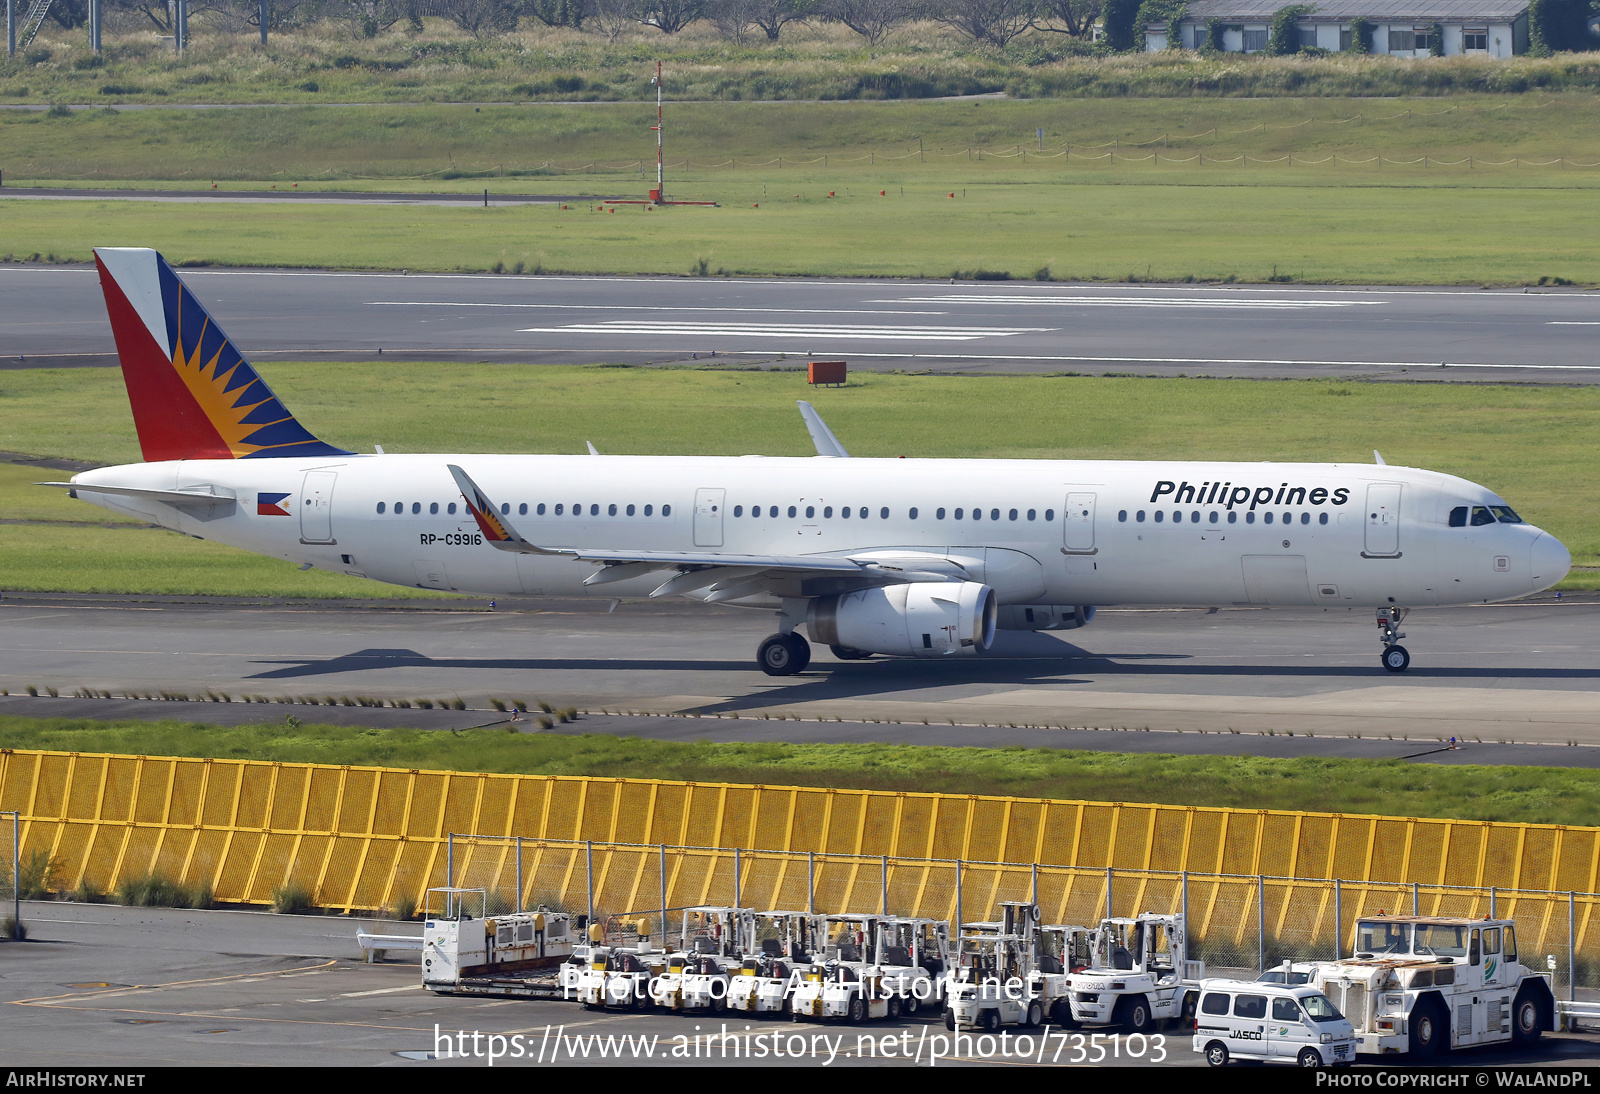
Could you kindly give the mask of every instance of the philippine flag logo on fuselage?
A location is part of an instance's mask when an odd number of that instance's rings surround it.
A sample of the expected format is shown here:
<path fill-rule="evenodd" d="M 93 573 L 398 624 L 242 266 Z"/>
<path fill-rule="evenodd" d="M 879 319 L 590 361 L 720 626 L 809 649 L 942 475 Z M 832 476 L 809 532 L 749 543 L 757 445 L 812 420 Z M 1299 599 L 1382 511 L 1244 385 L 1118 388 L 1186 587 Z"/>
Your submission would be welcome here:
<path fill-rule="evenodd" d="M 257 516 L 288 516 L 292 515 L 284 503 L 290 495 L 289 493 L 258 493 Z"/>

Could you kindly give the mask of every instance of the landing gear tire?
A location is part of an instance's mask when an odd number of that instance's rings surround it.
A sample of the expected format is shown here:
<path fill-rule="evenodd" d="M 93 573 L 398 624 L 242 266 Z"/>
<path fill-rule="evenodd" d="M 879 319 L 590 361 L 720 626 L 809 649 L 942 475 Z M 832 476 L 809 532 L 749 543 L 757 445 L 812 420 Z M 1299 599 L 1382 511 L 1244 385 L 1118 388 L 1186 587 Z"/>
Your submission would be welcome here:
<path fill-rule="evenodd" d="M 1382 665 L 1388 671 L 1396 673 L 1403 672 L 1408 668 L 1410 661 L 1410 653 L 1401 645 L 1388 645 L 1383 651 L 1381 658 Z"/>
<path fill-rule="evenodd" d="M 871 652 L 838 645 L 830 645 L 830 650 L 835 657 L 841 660 L 857 660 L 866 659 L 873 656 Z"/>
<path fill-rule="evenodd" d="M 790 634 L 775 634 L 770 636 L 759 645 L 757 658 L 758 664 L 767 675 L 776 676 L 792 675 L 803 671 L 810 663 L 810 644 L 802 637 L 791 632 Z"/>

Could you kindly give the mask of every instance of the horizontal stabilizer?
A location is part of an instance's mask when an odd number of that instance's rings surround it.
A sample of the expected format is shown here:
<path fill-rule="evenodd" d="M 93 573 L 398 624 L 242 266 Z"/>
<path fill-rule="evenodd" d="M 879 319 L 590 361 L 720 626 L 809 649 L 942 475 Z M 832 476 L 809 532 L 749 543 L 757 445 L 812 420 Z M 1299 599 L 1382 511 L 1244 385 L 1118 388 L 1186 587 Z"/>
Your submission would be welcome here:
<path fill-rule="evenodd" d="M 75 497 L 80 493 L 95 493 L 152 500 L 179 507 L 194 507 L 236 502 L 236 496 L 231 492 L 212 487 L 173 491 L 127 487 L 101 486 L 69 482 L 40 482 L 32 485 L 70 489 Z"/>
<path fill-rule="evenodd" d="M 848 458 L 849 454 L 835 436 L 812 405 L 805 401 L 797 401 L 806 425 L 815 445 L 818 456 L 844 458 Z"/>

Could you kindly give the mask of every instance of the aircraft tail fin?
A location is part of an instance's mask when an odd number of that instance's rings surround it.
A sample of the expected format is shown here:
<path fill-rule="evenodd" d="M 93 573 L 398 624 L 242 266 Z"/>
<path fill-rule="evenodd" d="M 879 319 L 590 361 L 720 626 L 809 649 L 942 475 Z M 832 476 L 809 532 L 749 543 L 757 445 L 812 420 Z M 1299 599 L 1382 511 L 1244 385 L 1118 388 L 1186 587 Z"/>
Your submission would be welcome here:
<path fill-rule="evenodd" d="M 318 439 L 298 423 L 157 251 L 145 248 L 96 248 L 96 263 L 143 455 L 147 461 L 350 455 Z"/>

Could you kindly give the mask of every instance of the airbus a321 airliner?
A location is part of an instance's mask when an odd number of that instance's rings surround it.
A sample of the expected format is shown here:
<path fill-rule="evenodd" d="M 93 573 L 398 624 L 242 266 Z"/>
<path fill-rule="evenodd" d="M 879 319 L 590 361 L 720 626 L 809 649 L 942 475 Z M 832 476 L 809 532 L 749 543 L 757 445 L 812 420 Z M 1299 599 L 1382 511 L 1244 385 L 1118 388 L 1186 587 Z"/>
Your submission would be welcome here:
<path fill-rule="evenodd" d="M 97 264 L 145 463 L 80 472 L 67 485 L 79 499 L 195 536 L 313 567 L 396 584 L 488 595 L 618 598 L 675 596 L 776 612 L 778 630 L 759 645 L 756 663 L 774 677 L 806 669 L 814 641 L 840 656 L 967 657 L 990 648 L 997 629 L 1062 630 L 1089 624 L 1097 604 L 1335 606 L 1376 608 L 1383 668 L 1400 673 L 1410 664 L 1398 627 L 1409 608 L 1503 600 L 1547 588 L 1567 575 L 1571 555 L 1555 537 L 1526 523 L 1492 490 L 1447 474 L 1381 464 L 1327 464 L 850 458 L 820 419 L 802 403 L 820 458 L 355 454 L 314 438 L 285 408 L 160 255 L 149 249 L 101 248 Z"/>

